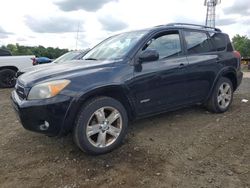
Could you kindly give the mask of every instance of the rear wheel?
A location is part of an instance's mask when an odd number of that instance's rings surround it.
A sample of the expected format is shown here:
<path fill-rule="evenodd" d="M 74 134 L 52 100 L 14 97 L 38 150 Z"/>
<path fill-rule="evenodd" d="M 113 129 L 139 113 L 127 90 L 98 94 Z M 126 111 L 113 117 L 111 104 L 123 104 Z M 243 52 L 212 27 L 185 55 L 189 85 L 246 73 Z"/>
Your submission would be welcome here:
<path fill-rule="evenodd" d="M 4 70 L 0 70 L 0 87 L 3 88 L 10 88 L 14 87 L 16 82 L 15 77 L 16 71 L 9 69 L 2 69 Z"/>
<path fill-rule="evenodd" d="M 223 77 L 221 78 L 220 78 L 216 85 L 210 98 L 207 104 L 207 108 L 211 111 L 217 113 L 222 113 L 228 110 L 233 100 L 233 88 L 232 83 L 229 78 Z"/>
<path fill-rule="evenodd" d="M 74 130 L 74 140 L 80 149 L 88 153 L 96 155 L 106 153 L 111 151 L 120 145 L 123 140 L 125 136 L 128 123 L 128 119 L 126 110 L 120 102 L 112 98 L 108 97 L 99 97 L 94 99 L 87 102 L 82 108 L 77 119 L 76 124 Z"/>

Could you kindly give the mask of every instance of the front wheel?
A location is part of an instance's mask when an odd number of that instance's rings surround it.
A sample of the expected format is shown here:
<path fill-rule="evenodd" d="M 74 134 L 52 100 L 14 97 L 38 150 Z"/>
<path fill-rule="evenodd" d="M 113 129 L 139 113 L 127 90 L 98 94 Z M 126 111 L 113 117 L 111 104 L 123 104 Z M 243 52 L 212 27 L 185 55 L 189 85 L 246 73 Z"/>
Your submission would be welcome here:
<path fill-rule="evenodd" d="M 228 110 L 233 100 L 233 88 L 232 83 L 229 79 L 225 77 L 221 77 L 218 81 L 209 100 L 208 99 L 207 108 L 211 111 L 217 113 L 222 113 Z"/>
<path fill-rule="evenodd" d="M 14 87 L 16 82 L 15 77 L 16 72 L 14 70 L 8 69 L 2 69 L 4 70 L 0 70 L 0 87 L 3 88 L 10 88 Z"/>
<path fill-rule="evenodd" d="M 82 108 L 78 116 L 74 130 L 74 140 L 78 147 L 82 150 L 88 153 L 96 155 L 106 153 L 111 151 L 120 145 L 123 140 L 125 136 L 128 124 L 128 119 L 126 110 L 120 102 L 112 98 L 108 97 L 98 97 L 87 102 Z"/>

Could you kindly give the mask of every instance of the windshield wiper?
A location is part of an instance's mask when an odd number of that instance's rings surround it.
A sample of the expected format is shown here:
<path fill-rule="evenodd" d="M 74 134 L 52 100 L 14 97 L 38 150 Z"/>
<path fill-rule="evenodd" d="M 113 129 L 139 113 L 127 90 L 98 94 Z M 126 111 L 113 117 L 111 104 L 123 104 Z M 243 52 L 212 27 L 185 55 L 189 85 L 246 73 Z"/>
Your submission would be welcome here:
<path fill-rule="evenodd" d="M 97 61 L 97 59 L 95 58 L 87 58 L 84 60 L 93 60 Z"/>

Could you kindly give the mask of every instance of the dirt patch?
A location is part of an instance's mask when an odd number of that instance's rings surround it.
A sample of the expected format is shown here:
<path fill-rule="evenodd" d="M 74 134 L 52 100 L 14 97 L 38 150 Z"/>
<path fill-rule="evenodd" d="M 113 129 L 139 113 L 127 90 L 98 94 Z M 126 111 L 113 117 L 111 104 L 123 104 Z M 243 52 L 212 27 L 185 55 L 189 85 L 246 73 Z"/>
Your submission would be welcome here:
<path fill-rule="evenodd" d="M 240 88 L 235 94 L 233 105 L 228 112 L 221 114 L 212 114 L 200 107 L 193 107 L 134 122 L 130 127 L 128 135 L 122 146 L 111 153 L 96 157 L 87 155 L 79 150 L 74 144 L 70 135 L 62 139 L 48 137 L 24 130 L 17 120 L 9 100 L 11 90 L 0 90 L 0 187 L 66 187 L 163 187 L 222 187 L 229 188 L 250 187 L 250 101 L 243 104 L 242 99 L 250 99 L 250 78 L 245 78 Z"/>

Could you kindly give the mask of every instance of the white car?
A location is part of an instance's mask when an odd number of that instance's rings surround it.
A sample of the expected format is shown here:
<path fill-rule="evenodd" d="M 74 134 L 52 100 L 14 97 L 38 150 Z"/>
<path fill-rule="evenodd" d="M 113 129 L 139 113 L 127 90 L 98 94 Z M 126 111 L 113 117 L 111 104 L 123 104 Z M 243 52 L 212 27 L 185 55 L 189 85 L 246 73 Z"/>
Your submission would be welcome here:
<path fill-rule="evenodd" d="M 10 88 L 15 86 L 15 75 L 18 70 L 20 70 L 31 67 L 33 66 L 33 62 L 32 58 L 35 58 L 35 56 L 0 56 L 0 88 Z"/>

